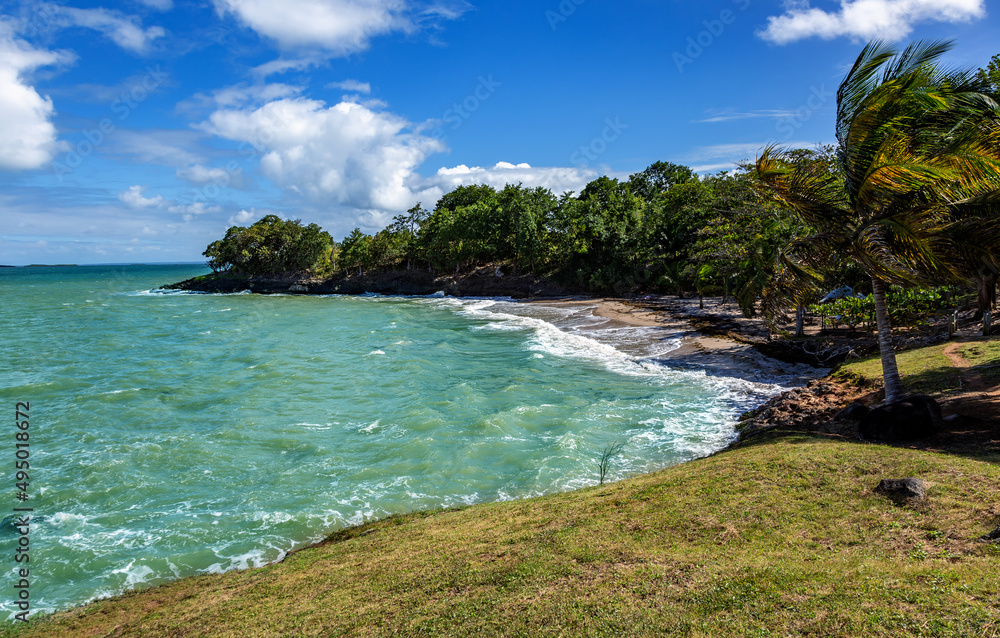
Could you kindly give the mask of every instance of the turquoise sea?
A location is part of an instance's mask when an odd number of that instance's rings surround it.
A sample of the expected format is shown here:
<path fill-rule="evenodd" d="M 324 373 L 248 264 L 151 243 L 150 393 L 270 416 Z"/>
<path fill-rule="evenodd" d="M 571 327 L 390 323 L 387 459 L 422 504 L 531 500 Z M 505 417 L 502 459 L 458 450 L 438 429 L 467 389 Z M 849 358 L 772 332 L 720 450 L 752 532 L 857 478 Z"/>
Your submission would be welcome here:
<path fill-rule="evenodd" d="M 679 345 L 678 335 L 613 325 L 592 315 L 592 307 L 518 303 L 493 299 L 215 295 L 160 291 L 159 286 L 207 272 L 201 265 L 0 268 L 0 402 L 12 420 L 17 402 L 30 402 L 30 482 L 25 503 L 15 501 L 15 427 L 7 427 L 0 450 L 9 483 L 0 502 L 2 517 L 24 504 L 34 509 L 30 533 L 31 611 L 51 611 L 188 575 L 261 566 L 343 527 L 400 512 L 534 496 L 597 484 L 596 459 L 604 446 L 623 440 L 624 452 L 611 463 L 611 481 L 706 455 L 733 440 L 735 417 L 779 391 L 781 386 L 671 368 L 656 359 Z M 8 523 L 0 529 L 4 545 L 0 607 L 6 619 L 14 613 L 17 532 Z"/>

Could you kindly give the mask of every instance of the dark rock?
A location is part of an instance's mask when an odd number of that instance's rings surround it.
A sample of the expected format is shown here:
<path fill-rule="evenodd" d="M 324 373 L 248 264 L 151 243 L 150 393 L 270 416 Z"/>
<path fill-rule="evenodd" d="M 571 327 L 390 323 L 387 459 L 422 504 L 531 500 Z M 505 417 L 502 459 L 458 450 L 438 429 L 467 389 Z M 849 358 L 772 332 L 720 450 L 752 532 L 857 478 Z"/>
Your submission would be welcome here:
<path fill-rule="evenodd" d="M 861 421 L 871 410 L 870 408 L 860 403 L 855 402 L 840 410 L 834 417 L 834 421 Z"/>
<path fill-rule="evenodd" d="M 941 428 L 942 420 L 940 407 L 933 398 L 923 395 L 915 395 L 871 410 L 860 420 L 859 433 L 863 440 L 884 441 L 905 441 L 925 438 L 936 434 Z"/>
<path fill-rule="evenodd" d="M 991 541 L 1000 541 L 1000 527 L 997 527 L 994 531 L 990 533 L 983 536 L 980 540 L 988 542 Z"/>
<path fill-rule="evenodd" d="M 905 478 L 903 479 L 883 479 L 874 490 L 875 493 L 883 494 L 894 501 L 905 501 L 913 499 L 922 499 L 926 497 L 928 487 L 925 481 L 917 478 Z"/>
<path fill-rule="evenodd" d="M 245 290 L 261 294 L 344 294 L 353 295 L 371 293 L 394 295 L 432 295 L 439 292 L 454 296 L 512 297 L 517 298 L 560 296 L 568 294 L 564 288 L 545 278 L 531 275 L 516 275 L 508 273 L 498 278 L 495 268 L 484 268 L 455 275 L 438 275 L 422 270 L 392 271 L 359 275 L 341 274 L 325 279 L 304 279 L 300 276 L 240 278 L 221 273 L 192 279 L 175 284 L 168 285 L 163 288 L 215 293 L 239 292 Z"/>

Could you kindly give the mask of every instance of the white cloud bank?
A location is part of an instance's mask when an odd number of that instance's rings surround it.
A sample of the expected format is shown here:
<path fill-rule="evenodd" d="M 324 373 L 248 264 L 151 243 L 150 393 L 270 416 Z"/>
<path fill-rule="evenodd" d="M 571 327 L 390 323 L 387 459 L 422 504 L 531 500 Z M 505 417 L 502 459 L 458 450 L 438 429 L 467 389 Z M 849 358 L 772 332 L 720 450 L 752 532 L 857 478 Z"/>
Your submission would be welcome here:
<path fill-rule="evenodd" d="M 445 149 L 439 140 L 418 133 L 405 118 L 358 103 L 344 102 L 328 107 L 321 101 L 302 98 L 287 98 L 267 103 L 258 108 L 224 109 L 214 112 L 203 127 L 206 131 L 227 139 L 242 142 L 261 153 L 260 165 L 263 173 L 278 185 L 303 194 L 316 201 L 332 201 L 362 209 L 405 210 L 410 205 L 413 195 L 410 186 L 415 170 L 429 155 Z"/>
<path fill-rule="evenodd" d="M 787 3 L 788 7 L 784 15 L 769 18 L 767 27 L 757 35 L 776 44 L 785 44 L 814 36 L 829 39 L 845 36 L 860 40 L 882 39 L 897 40 L 904 38 L 912 32 L 914 25 L 925 22 L 939 22 L 956 23 L 986 17 L 985 0 L 840 0 L 840 11 L 829 12 L 816 8 L 812 8 L 807 0 Z"/>
<path fill-rule="evenodd" d="M 489 168 L 460 166 L 440 169 L 433 175 L 424 179 L 416 170 L 427 158 L 446 149 L 440 141 L 419 132 L 428 124 L 414 125 L 401 117 L 384 110 L 380 104 L 343 101 L 331 107 L 320 101 L 303 98 L 287 98 L 269 102 L 258 107 L 224 108 L 215 111 L 200 128 L 223 138 L 243 143 L 241 153 L 252 152 L 259 156 L 261 172 L 277 185 L 322 204 L 336 203 L 358 211 L 404 211 L 419 201 L 430 204 L 459 185 L 478 183 L 501 188 L 507 183 L 549 188 L 558 195 L 567 190 L 579 191 L 599 173 L 592 169 L 572 167 L 532 167 L 527 164 L 500 162 Z M 194 182 L 210 178 L 210 171 L 192 167 L 178 172 L 178 176 Z"/>
<path fill-rule="evenodd" d="M 48 96 L 43 97 L 25 80 L 24 75 L 39 67 L 57 63 L 65 59 L 65 54 L 36 49 L 15 37 L 13 27 L 0 18 L 0 169 L 15 170 L 35 169 L 47 164 L 58 150 L 55 127 L 50 120 L 54 113 L 53 103 Z"/>
<path fill-rule="evenodd" d="M 486 184 L 501 189 L 508 184 L 521 184 L 527 187 L 541 187 L 549 189 L 558 196 L 567 191 L 573 191 L 579 194 L 588 183 L 600 175 L 598 171 L 586 168 L 570 167 L 533 167 L 526 163 L 521 163 L 516 165 L 506 162 L 499 162 L 490 168 L 472 167 L 461 165 L 451 168 L 440 168 L 433 177 L 424 180 L 424 186 L 436 188 L 443 195 L 461 185 Z"/>

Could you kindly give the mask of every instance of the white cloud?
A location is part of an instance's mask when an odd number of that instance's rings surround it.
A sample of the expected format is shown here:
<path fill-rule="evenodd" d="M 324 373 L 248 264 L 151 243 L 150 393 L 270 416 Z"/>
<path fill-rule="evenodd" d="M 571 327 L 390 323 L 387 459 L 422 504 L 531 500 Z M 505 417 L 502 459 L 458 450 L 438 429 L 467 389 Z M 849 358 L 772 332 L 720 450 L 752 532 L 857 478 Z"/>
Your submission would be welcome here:
<path fill-rule="evenodd" d="M 169 206 L 167 210 L 172 213 L 181 214 L 187 216 L 198 215 L 210 213 L 216 213 L 222 210 L 220 206 L 209 206 L 201 202 L 197 202 L 190 204 L 176 204 Z"/>
<path fill-rule="evenodd" d="M 322 58 L 310 55 L 305 57 L 293 59 L 287 59 L 281 56 L 277 59 L 260 65 L 250 70 L 252 74 L 262 80 L 271 75 L 284 73 L 290 71 L 302 71 L 314 66 L 319 66 L 323 62 Z"/>
<path fill-rule="evenodd" d="M 238 226 L 248 226 L 268 215 L 275 215 L 282 219 L 288 219 L 282 212 L 267 210 L 257 211 L 254 207 L 248 210 L 242 209 L 235 215 L 229 217 L 227 221 L 227 227 Z"/>
<path fill-rule="evenodd" d="M 146 186 L 134 185 L 118 195 L 119 200 L 134 209 L 165 209 L 169 213 L 181 215 L 183 221 L 188 222 L 192 221 L 196 216 L 221 212 L 222 208 L 216 205 L 208 205 L 203 202 L 197 202 L 185 204 L 169 200 L 158 194 L 153 197 L 144 197 Z"/>
<path fill-rule="evenodd" d="M 160 129 L 152 129 L 140 131 L 123 128 L 115 130 L 114 136 L 109 136 L 101 150 L 111 156 L 117 156 L 127 161 L 148 164 L 164 165 L 172 168 L 206 163 L 206 159 L 200 151 L 201 135 L 195 131 Z"/>
<path fill-rule="evenodd" d="M 242 177 L 242 170 L 238 168 L 232 172 L 220 167 L 210 168 L 197 164 L 176 171 L 176 176 L 192 184 L 200 186 L 208 184 L 212 184 L 242 188 L 243 184 Z"/>
<path fill-rule="evenodd" d="M 53 103 L 48 96 L 43 97 L 27 82 L 24 76 L 39 67 L 53 64 L 66 60 L 66 54 L 36 49 L 25 42 L 14 37 L 13 27 L 0 18 L 0 169 L 18 170 L 39 168 L 50 161 L 58 149 L 55 127 L 50 120 L 54 113 Z"/>
<path fill-rule="evenodd" d="M 208 94 L 199 92 L 177 104 L 177 110 L 190 116 L 203 116 L 207 112 L 222 108 L 240 108 L 253 105 L 259 105 L 284 98 L 298 96 L 303 91 L 303 87 L 281 83 L 264 83 L 258 82 L 253 84 L 247 83 L 242 83 L 217 89 Z"/>
<path fill-rule="evenodd" d="M 764 39 L 780 45 L 815 36 L 828 39 L 846 36 L 859 40 L 881 39 L 898 40 L 910 34 L 915 24 L 926 22 L 966 22 L 986 16 L 985 0 L 840 0 L 840 11 L 829 12 L 810 6 L 808 1 L 788 2 L 785 15 L 768 18 L 768 27 L 757 34 Z"/>
<path fill-rule="evenodd" d="M 327 88 L 338 88 L 347 91 L 358 93 L 367 94 L 371 94 L 371 87 L 369 83 L 363 83 L 356 80 L 348 80 L 327 84 Z"/>
<path fill-rule="evenodd" d="M 763 149 L 775 141 L 769 140 L 758 143 L 743 143 L 723 144 L 698 147 L 688 154 L 685 161 L 690 162 L 690 166 L 695 173 L 706 173 L 736 169 L 741 162 L 755 161 Z M 781 142 L 783 148 L 798 149 L 814 149 L 834 142 L 796 141 Z"/>
<path fill-rule="evenodd" d="M 213 0 L 220 14 L 232 13 L 243 23 L 261 35 L 274 40 L 284 49 L 313 49 L 336 55 L 346 55 L 367 49 L 371 38 L 395 32 L 412 33 L 435 25 L 438 21 L 455 19 L 471 7 L 463 0 L 284 0 L 278 3 L 271 0 Z"/>
<path fill-rule="evenodd" d="M 302 91 L 302 87 L 279 83 L 267 83 L 269 84 L 237 85 L 218 90 L 213 95 L 216 105 L 223 108 L 239 107 L 249 104 L 260 104 L 280 99 L 299 95 Z"/>
<path fill-rule="evenodd" d="M 424 189 L 436 188 L 440 193 L 438 197 L 461 185 L 478 184 L 487 184 L 499 189 L 508 184 L 522 184 L 526 187 L 541 187 L 549 189 L 558 195 L 567 191 L 580 192 L 591 181 L 601 174 L 596 170 L 578 167 L 533 167 L 526 163 L 516 165 L 506 162 L 500 162 L 489 168 L 460 166 L 438 169 L 437 174 L 421 182 Z"/>
<path fill-rule="evenodd" d="M 208 206 L 202 202 L 197 202 L 190 204 L 173 204 L 166 209 L 171 213 L 180 214 L 183 221 L 188 222 L 192 221 L 197 215 L 212 214 L 220 212 L 222 210 L 220 206 Z"/>
<path fill-rule="evenodd" d="M 407 5 L 401 0 L 285 0 L 281 3 L 270 0 L 214 0 L 220 13 L 232 12 L 248 26 L 262 35 L 274 39 L 284 48 L 310 47 L 319 48 L 338 54 L 345 54 L 366 49 L 371 37 L 394 31 L 410 31 L 414 26 L 404 14 Z"/>
<path fill-rule="evenodd" d="M 734 162 L 744 160 L 756 158 L 760 153 L 770 142 L 765 141 L 757 143 L 741 143 L 723 144 L 699 147 L 695 149 L 688 155 L 687 160 L 695 162 L 710 160 L 726 159 Z"/>
<path fill-rule="evenodd" d="M 276 100 L 257 108 L 217 110 L 202 127 L 206 131 L 231 140 L 249 143 L 263 153 L 260 163 L 263 173 L 278 185 L 320 202 L 335 202 L 359 209 L 404 210 L 413 204 L 413 185 L 419 179 L 414 170 L 430 155 L 445 149 L 441 142 L 413 131 L 413 126 L 401 117 L 357 103 L 343 102 L 328 108 L 323 102 L 301 98 Z"/>
<path fill-rule="evenodd" d="M 230 226 L 246 225 L 256 220 L 257 216 L 252 208 L 250 212 L 243 208 L 238 214 L 230 217 L 227 223 Z"/>
<path fill-rule="evenodd" d="M 100 8 L 90 9 L 81 9 L 56 5 L 49 5 L 53 12 L 54 22 L 65 27 L 80 27 L 92 29 L 103 34 L 124 49 L 141 54 L 147 52 L 152 41 L 165 35 L 165 31 L 162 27 L 154 26 L 144 29 L 138 18 L 126 15 L 118 11 Z"/>
<path fill-rule="evenodd" d="M 762 110 L 746 112 L 740 112 L 729 110 L 725 110 L 702 120 L 697 120 L 696 123 L 714 123 L 743 120 L 748 119 L 771 118 L 778 119 L 795 115 L 795 111 L 781 110 Z"/>
<path fill-rule="evenodd" d="M 118 199 L 133 209 L 158 208 L 164 204 L 164 198 L 158 194 L 155 197 L 149 198 L 144 197 L 143 193 L 145 190 L 145 186 L 135 185 L 130 187 L 125 191 L 118 194 Z"/>
<path fill-rule="evenodd" d="M 732 161 L 730 162 L 726 162 L 711 164 L 696 165 L 690 167 L 693 172 L 701 174 L 716 173 L 722 171 L 731 171 L 738 168 L 738 164 Z"/>
<path fill-rule="evenodd" d="M 223 108 L 216 111 L 198 128 L 220 137 L 245 144 L 260 155 L 260 171 L 277 185 L 327 208 L 332 205 L 380 220 L 389 212 L 404 211 L 420 201 L 430 204 L 459 185 L 486 184 L 499 188 L 509 184 L 548 188 L 557 194 L 567 191 L 580 192 L 586 184 L 600 174 L 597 170 L 584 167 L 533 167 L 528 164 L 498 163 L 490 167 L 466 166 L 444 167 L 425 179 L 416 170 L 429 157 L 446 149 L 439 140 L 419 133 L 429 123 L 415 124 L 384 110 L 377 104 L 346 101 L 330 106 L 321 101 L 297 97 L 276 100 L 257 107 Z M 179 177 L 195 183 L 213 181 L 222 176 L 220 170 L 194 165 L 176 172 Z M 244 223 L 246 215 L 242 213 L 230 223 Z"/>

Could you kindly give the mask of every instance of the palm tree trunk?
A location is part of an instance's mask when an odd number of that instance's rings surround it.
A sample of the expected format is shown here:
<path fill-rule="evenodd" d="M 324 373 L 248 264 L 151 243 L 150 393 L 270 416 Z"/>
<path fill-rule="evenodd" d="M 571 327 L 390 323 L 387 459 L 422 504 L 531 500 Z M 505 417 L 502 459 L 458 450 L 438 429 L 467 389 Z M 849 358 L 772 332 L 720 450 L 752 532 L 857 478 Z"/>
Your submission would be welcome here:
<path fill-rule="evenodd" d="M 806 308 L 802 305 L 798 305 L 796 308 L 796 320 L 795 337 L 804 337 L 804 320 Z"/>
<path fill-rule="evenodd" d="M 996 305 L 996 289 L 998 278 L 997 274 L 987 269 L 981 269 L 974 279 L 977 288 L 978 306 L 977 318 L 983 315 L 986 311 L 994 309 Z"/>
<path fill-rule="evenodd" d="M 872 277 L 873 293 L 878 334 L 878 341 L 883 371 L 886 404 L 895 402 L 902 398 L 904 391 L 892 343 L 891 330 L 886 299 L 886 283 L 876 277 Z"/>

